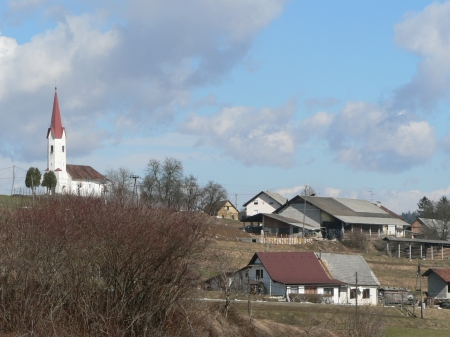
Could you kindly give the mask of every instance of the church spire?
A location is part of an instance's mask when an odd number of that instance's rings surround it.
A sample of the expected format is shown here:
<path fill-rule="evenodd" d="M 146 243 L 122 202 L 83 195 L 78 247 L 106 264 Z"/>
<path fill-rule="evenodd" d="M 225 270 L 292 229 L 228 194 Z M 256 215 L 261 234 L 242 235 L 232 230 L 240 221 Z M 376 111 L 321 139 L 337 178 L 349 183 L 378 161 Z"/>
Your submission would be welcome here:
<path fill-rule="evenodd" d="M 54 138 L 57 139 L 61 139 L 63 135 L 63 130 L 64 130 L 61 117 L 58 99 L 57 89 L 55 86 L 55 91 L 53 107 L 51 122 L 51 125 L 47 136 L 47 138 L 50 133 L 51 130 L 52 133 Z"/>

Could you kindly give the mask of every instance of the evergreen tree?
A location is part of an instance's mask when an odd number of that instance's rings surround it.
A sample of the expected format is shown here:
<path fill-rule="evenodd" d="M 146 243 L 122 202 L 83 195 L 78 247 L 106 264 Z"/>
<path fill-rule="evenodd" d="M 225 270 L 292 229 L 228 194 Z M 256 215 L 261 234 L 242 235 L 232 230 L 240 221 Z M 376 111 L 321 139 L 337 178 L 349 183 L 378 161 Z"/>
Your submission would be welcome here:
<path fill-rule="evenodd" d="M 419 201 L 420 202 L 416 205 L 418 206 L 417 212 L 417 216 L 419 217 L 432 219 L 435 218 L 435 207 L 433 202 L 425 196 Z"/>
<path fill-rule="evenodd" d="M 401 216 L 407 223 L 412 224 L 416 219 L 418 215 L 416 211 L 413 212 L 409 211 L 407 212 L 405 212 L 401 213 Z"/>
<path fill-rule="evenodd" d="M 31 188 L 33 193 L 34 195 L 35 193 L 35 188 L 40 185 L 41 175 L 41 174 L 38 168 L 36 168 L 30 167 L 27 172 L 25 180 L 25 183 L 26 187 Z"/>
<path fill-rule="evenodd" d="M 42 186 L 47 188 L 47 193 L 50 194 L 50 191 L 56 187 L 57 183 L 57 179 L 55 174 L 53 171 L 49 171 L 44 174 L 42 184 L 41 184 Z"/>

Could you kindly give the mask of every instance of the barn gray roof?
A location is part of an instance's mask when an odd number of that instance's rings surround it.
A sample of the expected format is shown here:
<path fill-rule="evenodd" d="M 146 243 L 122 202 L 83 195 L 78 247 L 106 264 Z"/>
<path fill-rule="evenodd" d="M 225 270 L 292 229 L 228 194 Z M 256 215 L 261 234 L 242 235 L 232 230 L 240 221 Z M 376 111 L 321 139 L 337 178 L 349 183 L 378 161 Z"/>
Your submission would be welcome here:
<path fill-rule="evenodd" d="M 339 198 L 306 196 L 297 196 L 291 200 L 298 198 L 304 200 L 320 209 L 345 223 L 360 224 L 389 225 L 407 226 L 408 224 L 404 221 L 392 215 L 381 208 L 366 200 Z"/>
<path fill-rule="evenodd" d="M 262 191 L 256 195 L 250 199 L 250 200 L 243 204 L 244 208 L 246 206 L 255 199 L 262 194 L 265 194 L 275 201 L 281 205 L 284 205 L 287 201 L 288 199 L 279 194 L 275 192 L 263 191 Z"/>
<path fill-rule="evenodd" d="M 358 274 L 358 285 L 365 286 L 380 286 L 380 283 L 365 260 L 361 255 L 336 254 L 330 253 L 322 253 L 320 254 L 316 253 L 317 256 L 320 256 L 323 265 L 330 273 L 332 277 L 343 282 L 351 284 L 355 284 L 356 271 Z"/>
<path fill-rule="evenodd" d="M 444 221 L 435 219 L 426 218 L 418 217 L 417 219 L 426 227 L 430 229 L 438 229 L 444 227 L 445 225 Z"/>
<path fill-rule="evenodd" d="M 299 227 L 303 227 L 303 222 L 295 219 L 282 216 L 278 214 L 266 214 L 266 213 L 262 216 L 272 218 L 283 222 L 287 224 Z M 315 225 L 305 223 L 305 228 L 309 230 L 316 230 L 320 229 L 320 226 L 313 226 Z"/>

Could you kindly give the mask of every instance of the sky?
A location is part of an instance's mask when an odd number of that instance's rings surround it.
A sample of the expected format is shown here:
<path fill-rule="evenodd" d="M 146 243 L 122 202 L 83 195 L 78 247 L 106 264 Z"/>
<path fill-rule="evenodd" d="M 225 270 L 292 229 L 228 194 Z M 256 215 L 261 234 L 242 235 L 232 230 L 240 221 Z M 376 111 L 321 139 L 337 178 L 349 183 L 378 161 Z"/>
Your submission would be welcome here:
<path fill-rule="evenodd" d="M 50 122 L 55 85 L 57 89 L 63 122 L 67 135 L 67 163 L 89 165 L 101 172 L 124 167 L 143 178 L 149 160 L 173 157 L 182 161 L 185 174 L 195 175 L 202 185 L 212 180 L 223 185 L 238 208 L 262 190 L 275 191 L 289 198 L 301 193 L 305 185 L 312 186 L 319 196 L 354 198 L 378 201 L 395 212 L 414 211 L 423 195 L 435 200 L 450 193 L 450 144 L 449 113 L 450 95 L 450 1 L 355 1 L 211 0 L 7 0 L 0 2 L 0 194 L 11 194 L 13 169 L 15 165 L 15 187 L 22 186 L 26 169 L 32 166 L 44 171 L 47 167 L 46 134 Z"/>

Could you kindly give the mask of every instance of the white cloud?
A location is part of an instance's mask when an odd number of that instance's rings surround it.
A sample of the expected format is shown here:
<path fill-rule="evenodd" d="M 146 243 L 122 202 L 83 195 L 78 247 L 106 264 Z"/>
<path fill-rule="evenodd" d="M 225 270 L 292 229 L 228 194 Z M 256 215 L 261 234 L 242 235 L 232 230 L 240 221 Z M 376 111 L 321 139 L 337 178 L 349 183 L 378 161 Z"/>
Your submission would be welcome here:
<path fill-rule="evenodd" d="M 342 190 L 338 189 L 329 187 L 324 189 L 324 195 L 322 196 L 326 196 L 334 198 L 340 197 L 339 196 Z"/>
<path fill-rule="evenodd" d="M 349 102 L 339 113 L 335 115 L 327 131 L 327 138 L 330 149 L 337 153 L 337 160 L 359 170 L 399 172 L 404 171 L 415 165 L 420 165 L 434 154 L 436 147 L 436 138 L 433 127 L 426 121 L 417 121 L 408 119 L 408 116 L 398 115 L 393 115 L 383 108 L 362 102 Z"/>
<path fill-rule="evenodd" d="M 111 142 L 120 138 L 117 134 L 148 132 L 174 120 L 179 106 L 184 107 L 189 103 L 191 91 L 200 86 L 217 80 L 243 59 L 255 35 L 280 13 L 284 6 L 285 0 L 231 0 L 216 2 L 197 0 L 187 2 L 132 0 L 113 5 L 100 1 L 84 2 L 80 6 L 96 7 L 95 3 L 104 4 L 109 9 L 75 15 L 60 7 L 55 16 L 59 21 L 56 27 L 35 35 L 28 43 L 20 44 L 12 37 L 0 36 L 0 154 L 11 158 L 31 160 L 42 157 L 42 149 L 38 151 L 35 140 L 44 134 L 50 120 L 53 94 L 51 89 L 55 81 L 59 89 L 60 102 L 64 123 L 68 128 L 68 136 L 75 135 L 75 131 L 89 135 L 85 137 L 75 137 L 71 140 L 76 142 L 72 155 L 83 155 L 75 149 L 84 149 L 86 155 L 105 142 Z M 38 11 L 54 12 L 51 1 L 37 0 L 17 0 L 9 2 L 9 21 L 13 20 L 15 11 L 19 17 L 31 7 L 39 7 Z M 271 133 L 269 143 L 277 144 L 286 140 L 286 135 L 280 131 Z M 97 132 L 104 125 L 116 127 L 114 132 Z"/>
<path fill-rule="evenodd" d="M 196 115 L 190 115 L 180 127 L 180 131 L 189 134 L 201 134 L 199 145 L 208 145 L 212 144 L 219 148 L 227 155 L 231 156 L 247 165 L 265 165 L 287 167 L 292 166 L 292 157 L 295 152 L 295 138 L 294 129 L 291 125 L 294 111 L 294 102 L 289 102 L 284 107 L 277 109 L 264 108 L 259 110 L 245 107 L 224 108 L 215 115 L 203 117 Z"/>
<path fill-rule="evenodd" d="M 395 25 L 395 40 L 402 48 L 419 56 L 423 59 L 419 65 L 417 73 L 409 83 L 398 89 L 394 93 L 394 107 L 397 108 L 401 107 L 411 109 L 429 109 L 434 107 L 439 100 L 447 96 L 450 82 L 448 77 L 450 73 L 450 19 L 450 2 L 439 3 L 435 2 L 427 7 L 421 12 L 408 13 L 401 22 Z"/>
<path fill-rule="evenodd" d="M 292 198 L 297 195 L 300 195 L 304 191 L 305 185 L 296 185 L 296 186 L 284 188 L 280 188 L 275 190 L 274 192 L 278 193 L 283 196 L 290 200 Z"/>

